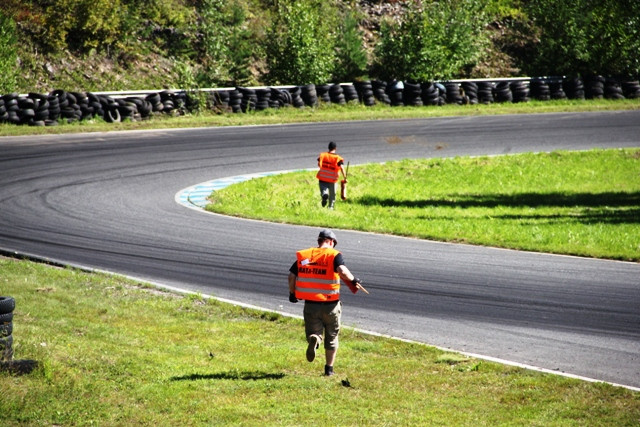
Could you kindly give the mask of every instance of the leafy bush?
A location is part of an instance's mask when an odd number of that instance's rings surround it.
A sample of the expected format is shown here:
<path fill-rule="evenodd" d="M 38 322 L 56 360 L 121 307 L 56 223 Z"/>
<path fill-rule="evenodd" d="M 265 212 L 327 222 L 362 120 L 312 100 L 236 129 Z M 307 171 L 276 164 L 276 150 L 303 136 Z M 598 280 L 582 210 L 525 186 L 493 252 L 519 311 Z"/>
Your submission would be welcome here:
<path fill-rule="evenodd" d="M 485 29 L 488 20 L 484 8 L 484 2 L 480 0 L 451 0 L 426 4 L 416 1 L 409 2 L 406 16 L 398 23 L 386 21 L 381 28 L 380 42 L 376 49 L 377 61 L 377 69 L 382 78 L 421 81 L 427 81 L 437 79 L 447 79 L 457 76 L 463 76 L 478 60 L 488 39 Z"/>
<path fill-rule="evenodd" d="M 363 45 L 363 33 L 358 27 L 358 20 L 352 11 L 347 11 L 343 16 L 342 23 L 340 27 L 340 37 L 336 37 L 336 50 L 337 60 L 336 67 L 334 71 L 334 80 L 344 82 L 351 82 L 363 77 L 367 74 L 368 64 L 367 54 Z"/>
<path fill-rule="evenodd" d="M 569 2 L 559 2 L 552 0 L 533 0 L 524 4 L 525 10 L 539 30 L 539 40 L 533 50 L 534 55 L 531 61 L 523 61 L 526 71 L 533 75 L 561 74 L 568 75 L 588 75 L 592 74 L 637 76 L 640 72 L 640 3 L 634 0 L 626 0 L 601 2 L 590 0 L 577 0 Z"/>
<path fill-rule="evenodd" d="M 332 3 L 319 0 L 280 0 L 277 6 L 273 23 L 268 35 L 266 50 L 269 67 L 269 80 L 273 83 L 302 85 L 312 83 L 324 83 L 330 80 L 335 64 L 335 29 L 334 27 L 336 10 Z"/>
<path fill-rule="evenodd" d="M 201 21 L 200 28 L 202 36 L 202 63 L 204 67 L 204 71 L 200 79 L 204 85 L 222 84 L 239 85 L 248 82 L 251 76 L 249 68 L 253 52 L 250 42 L 251 33 L 246 29 L 247 15 L 245 8 L 237 1 L 229 2 L 222 0 L 203 0 L 200 9 Z"/>

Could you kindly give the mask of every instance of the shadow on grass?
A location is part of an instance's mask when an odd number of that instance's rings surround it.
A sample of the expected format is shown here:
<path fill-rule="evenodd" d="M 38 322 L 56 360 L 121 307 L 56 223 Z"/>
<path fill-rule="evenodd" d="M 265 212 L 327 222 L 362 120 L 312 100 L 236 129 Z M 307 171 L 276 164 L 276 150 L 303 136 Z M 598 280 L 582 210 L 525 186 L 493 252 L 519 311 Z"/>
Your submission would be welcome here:
<path fill-rule="evenodd" d="M 605 192 L 601 193 L 581 193 L 575 194 L 553 193 L 488 194 L 455 195 L 436 197 L 425 200 L 401 200 L 390 198 L 381 198 L 373 196 L 364 196 L 350 202 L 366 206 L 400 207 L 407 208 L 450 207 L 467 208 L 495 208 L 500 206 L 518 208 L 552 207 L 586 209 L 582 214 L 547 216 L 542 216 L 546 219 L 555 219 L 560 220 L 569 216 L 574 220 L 589 223 L 610 223 L 614 224 L 629 223 L 640 223 L 640 192 Z M 529 214 L 518 218 L 532 218 Z"/>
<path fill-rule="evenodd" d="M 268 373 L 256 371 L 250 372 L 252 371 L 227 371 L 229 372 L 224 372 L 208 374 L 193 374 L 175 377 L 171 377 L 171 381 L 184 381 L 207 380 L 258 380 L 271 379 L 271 380 L 284 378 L 285 374 L 281 373 Z"/>

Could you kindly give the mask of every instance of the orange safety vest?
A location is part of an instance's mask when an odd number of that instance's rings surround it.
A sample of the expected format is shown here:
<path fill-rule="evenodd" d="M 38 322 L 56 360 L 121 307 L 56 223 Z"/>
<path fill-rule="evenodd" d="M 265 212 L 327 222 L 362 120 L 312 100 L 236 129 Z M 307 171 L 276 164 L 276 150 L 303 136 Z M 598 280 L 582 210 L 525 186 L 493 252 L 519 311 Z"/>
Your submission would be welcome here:
<path fill-rule="evenodd" d="M 320 181 L 330 182 L 335 183 L 338 181 L 340 168 L 339 163 L 345 159 L 335 153 L 325 152 L 320 154 L 318 161 L 320 168 L 316 176 Z"/>
<path fill-rule="evenodd" d="M 334 271 L 334 257 L 341 252 L 331 248 L 319 248 L 315 247 L 296 252 L 297 260 L 298 274 L 296 284 L 296 298 L 311 301 L 325 302 L 328 301 L 338 301 L 340 292 L 340 275 Z"/>

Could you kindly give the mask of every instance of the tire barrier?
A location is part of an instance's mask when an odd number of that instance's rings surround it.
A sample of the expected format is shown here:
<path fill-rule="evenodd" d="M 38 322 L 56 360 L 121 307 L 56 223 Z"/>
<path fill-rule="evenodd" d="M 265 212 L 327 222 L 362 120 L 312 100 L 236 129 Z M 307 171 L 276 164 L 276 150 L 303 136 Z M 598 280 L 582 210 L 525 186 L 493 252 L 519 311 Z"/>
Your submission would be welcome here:
<path fill-rule="evenodd" d="M 372 87 L 374 94 L 374 99 L 384 104 L 389 105 L 392 103 L 387 93 L 387 83 L 383 81 L 374 80 L 372 83 Z"/>
<path fill-rule="evenodd" d="M 461 90 L 461 86 L 457 83 L 445 83 L 446 95 L 446 103 L 451 104 L 456 104 L 461 105 L 464 103 L 463 96 Z"/>
<path fill-rule="evenodd" d="M 527 102 L 532 99 L 543 101 L 565 99 L 640 99 L 640 84 L 638 80 L 609 78 L 598 76 L 591 76 L 584 79 L 577 77 L 566 78 L 554 77 L 500 79 L 496 80 L 485 79 L 444 82 L 380 81 L 359 81 L 352 83 L 273 87 L 210 89 L 207 95 L 208 104 L 214 111 L 238 113 L 290 106 L 297 108 L 314 107 L 321 103 L 343 105 L 349 103 L 360 103 L 366 106 L 372 106 L 379 103 L 394 106 L 438 106 L 446 104 L 483 104 L 513 102 Z M 0 123 L 36 126 L 55 126 L 61 122 L 68 123 L 96 118 L 100 118 L 109 123 L 143 120 L 158 114 L 182 115 L 192 111 L 196 103 L 187 92 L 166 90 L 118 96 L 113 93 L 88 93 L 54 90 L 47 94 L 29 93 L 25 95 L 11 93 L 0 95 Z"/>
<path fill-rule="evenodd" d="M 623 93 L 624 98 L 635 99 L 640 98 L 640 82 L 637 80 L 633 81 L 627 80 L 621 82 Z"/>
<path fill-rule="evenodd" d="M 617 80 L 613 79 L 606 79 L 604 86 L 604 97 L 608 99 L 624 99 L 623 91 L 621 85 Z"/>
<path fill-rule="evenodd" d="M 8 297 L 0 296 L 0 371 L 4 371 L 17 375 L 27 374 L 31 372 L 39 366 L 38 362 L 34 360 L 14 360 L 14 352 L 13 345 L 14 341 L 13 332 L 13 316 L 16 304 L 14 297 Z"/>
<path fill-rule="evenodd" d="M 408 106 L 423 106 L 422 93 L 422 88 L 420 83 L 409 82 L 405 82 L 404 87 L 402 92 L 403 98 L 403 103 Z"/>
<path fill-rule="evenodd" d="M 461 87 L 463 92 L 463 96 L 467 104 L 478 104 L 479 101 L 478 96 L 478 84 L 475 82 L 462 82 Z"/>
<path fill-rule="evenodd" d="M 526 102 L 530 101 L 529 94 L 530 96 L 530 88 L 522 81 L 515 81 L 511 82 L 509 86 L 511 91 L 514 103 Z"/>
<path fill-rule="evenodd" d="M 508 81 L 501 81 L 496 84 L 494 91 L 494 95 L 495 101 L 499 103 L 512 102 L 513 100 L 513 95 L 511 91 L 510 84 Z"/>
<path fill-rule="evenodd" d="M 312 84 L 301 86 L 301 97 L 306 106 L 310 106 L 312 107 L 318 105 L 318 98 L 317 93 L 316 86 Z"/>
<path fill-rule="evenodd" d="M 478 102 L 482 104 L 489 104 L 494 102 L 494 83 L 492 82 L 483 81 L 478 83 Z"/>
<path fill-rule="evenodd" d="M 565 79 L 563 82 L 563 89 L 568 99 L 585 99 L 585 92 L 584 85 L 582 79 L 575 77 L 576 78 Z"/>
<path fill-rule="evenodd" d="M 403 94 L 404 88 L 404 83 L 401 81 L 394 81 L 387 85 L 387 94 L 390 100 L 390 106 L 404 106 Z"/>
<path fill-rule="evenodd" d="M 342 105 L 346 104 L 346 100 L 344 94 L 343 87 L 339 84 L 334 84 L 330 86 L 329 91 L 329 95 L 331 103 Z"/>
<path fill-rule="evenodd" d="M 375 105 L 375 97 L 372 82 L 370 81 L 358 81 L 354 83 L 354 87 L 358 95 L 358 101 L 366 106 L 371 106 Z"/>
<path fill-rule="evenodd" d="M 13 312 L 15 308 L 15 299 L 11 297 L 0 296 L 0 361 L 5 362 L 10 362 L 13 358 Z"/>
<path fill-rule="evenodd" d="M 533 79 L 530 84 L 530 96 L 534 99 L 542 101 L 547 101 L 551 99 L 550 88 L 548 82 L 544 80 L 538 79 Z"/>
<path fill-rule="evenodd" d="M 346 103 L 357 102 L 359 101 L 359 96 L 357 91 L 355 85 L 351 84 L 343 84 L 345 85 L 341 85 Z"/>

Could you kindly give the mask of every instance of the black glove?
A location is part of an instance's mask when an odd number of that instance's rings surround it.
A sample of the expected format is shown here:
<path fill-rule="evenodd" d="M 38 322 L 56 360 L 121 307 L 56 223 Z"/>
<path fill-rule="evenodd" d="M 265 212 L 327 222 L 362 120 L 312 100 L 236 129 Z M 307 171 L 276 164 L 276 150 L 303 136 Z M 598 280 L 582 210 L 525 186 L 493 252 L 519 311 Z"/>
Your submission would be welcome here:
<path fill-rule="evenodd" d="M 289 296 L 289 301 L 292 303 L 297 303 L 298 301 L 298 300 L 295 295 L 295 293 L 290 293 Z"/>
<path fill-rule="evenodd" d="M 351 291 L 351 292 L 355 294 L 360 289 L 356 286 L 358 285 L 362 282 L 361 281 L 359 278 L 355 278 L 350 282 L 352 283 L 348 284 Z"/>

